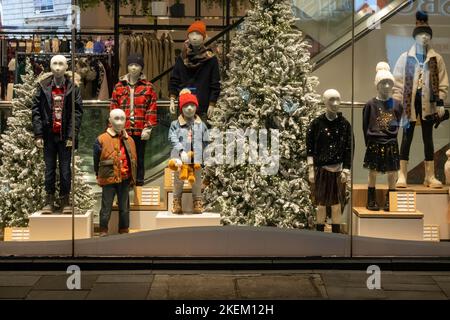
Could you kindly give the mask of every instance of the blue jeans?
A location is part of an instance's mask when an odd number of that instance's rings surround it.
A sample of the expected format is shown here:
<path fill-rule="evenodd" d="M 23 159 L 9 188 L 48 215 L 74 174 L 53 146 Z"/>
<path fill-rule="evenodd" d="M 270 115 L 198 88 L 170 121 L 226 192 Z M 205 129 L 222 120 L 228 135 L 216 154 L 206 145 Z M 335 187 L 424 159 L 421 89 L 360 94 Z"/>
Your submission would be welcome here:
<path fill-rule="evenodd" d="M 44 137 L 44 150 L 45 172 L 45 189 L 48 194 L 54 194 L 55 192 L 56 175 L 57 165 L 57 159 L 59 163 L 60 188 L 60 197 L 65 196 L 70 194 L 71 188 L 71 148 L 66 148 L 66 142 L 60 139 L 60 138 L 57 134 L 49 133 Z"/>
<path fill-rule="evenodd" d="M 116 184 L 107 185 L 102 187 L 102 201 L 100 213 L 100 229 L 108 229 L 109 222 L 114 198 L 116 194 L 118 198 L 119 214 L 119 229 L 125 229 L 129 228 L 129 215 L 130 211 L 129 194 L 129 190 L 130 180 L 128 179 Z"/>

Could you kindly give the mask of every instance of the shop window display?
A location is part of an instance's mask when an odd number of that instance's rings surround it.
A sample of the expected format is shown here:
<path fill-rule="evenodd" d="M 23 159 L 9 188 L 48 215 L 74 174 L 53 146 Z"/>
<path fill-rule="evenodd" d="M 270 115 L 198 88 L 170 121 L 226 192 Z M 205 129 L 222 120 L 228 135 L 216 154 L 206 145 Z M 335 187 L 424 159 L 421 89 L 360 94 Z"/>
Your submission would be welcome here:
<path fill-rule="evenodd" d="M 414 46 L 400 55 L 374 50 L 364 65 L 357 62 L 355 75 L 345 65 L 336 73 L 336 61 L 354 59 L 344 50 L 329 59 L 329 74 L 318 78 L 304 35 L 294 27 L 290 1 L 254 0 L 252 9 L 232 39 L 226 64 L 220 64 L 218 52 L 205 45 L 207 27 L 204 21 L 189 22 L 180 37 L 168 30 L 121 35 L 116 48 L 113 43 L 106 44 L 93 35 L 84 43 L 75 65 L 76 74 L 70 77 L 73 92 L 79 93 L 76 123 L 64 123 L 64 111 L 71 110 L 71 97 L 65 98 L 69 88 L 52 79 L 44 88 L 52 87 L 49 99 L 37 99 L 42 95 L 31 90 L 26 96 L 18 86 L 15 107 L 24 101 L 35 110 L 29 115 L 29 127 L 34 125 L 38 157 L 34 161 L 40 164 L 39 183 L 30 187 L 42 190 L 32 207 L 21 213 L 20 225 L 32 229 L 27 223 L 34 210 L 51 217 L 73 212 L 67 193 L 89 194 L 87 187 L 96 187 L 97 204 L 84 207 L 75 201 L 75 212 L 92 212 L 89 220 L 96 230 L 76 239 L 81 252 L 90 254 L 89 244 L 101 245 L 116 238 L 107 236 L 119 233 L 124 241 L 153 236 L 158 229 L 163 236 L 169 228 L 176 236 L 180 227 L 200 227 L 187 230 L 193 238 L 212 227 L 215 233 L 235 232 L 234 226 L 245 226 L 263 233 L 270 229 L 301 237 L 337 241 L 358 242 L 360 238 L 414 240 L 423 244 L 425 226 L 437 224 L 443 240 L 450 239 L 449 223 L 444 221 L 443 209 L 448 210 L 448 190 L 443 181 L 444 155 L 448 148 L 448 138 L 441 133 L 448 130 L 446 51 L 431 46 L 433 33 L 426 13 L 408 14 L 411 24 L 417 20 L 413 30 Z M 51 149 L 43 133 L 39 134 L 37 101 L 51 104 L 40 109 L 52 111 L 46 115 L 51 132 L 59 133 L 76 125 L 76 140 L 93 167 L 85 166 L 97 184 L 88 186 L 76 163 L 65 162 L 74 147 L 64 133 L 62 141 L 52 140 L 59 149 Z M 417 171 L 417 148 L 412 135 L 420 129 L 425 153 L 424 176 L 420 187 L 408 180 L 408 167 Z M 96 57 L 106 50 L 119 52 L 118 79 L 110 79 L 107 68 L 101 68 Z M 48 58 L 61 61 L 65 69 L 71 64 L 56 54 L 68 45 L 49 38 L 50 51 L 56 49 Z M 2 212 L 2 224 L 16 219 L 12 208 L 18 199 L 10 197 L 7 214 Z M 29 68 L 26 62 L 23 84 L 28 89 L 43 82 L 41 78 L 27 79 Z M 415 194 L 407 213 L 401 213 L 403 197 Z M 163 80 L 149 81 L 170 66 L 175 67 Z M 14 150 L 1 143 L 2 164 Z M 425 208 L 431 202 L 440 220 L 430 220 L 430 211 Z M 97 97 L 102 101 L 92 110 L 84 104 Z M 76 183 L 69 187 L 67 183 L 73 165 Z M 365 81 L 356 81 L 355 88 L 345 88 L 364 72 Z M 32 51 L 29 55 L 35 67 L 40 58 Z M 149 159 L 164 153 L 164 159 L 157 164 Z M 178 45 L 182 54 L 176 59 L 172 54 Z M 382 173 L 387 175 L 387 184 L 380 184 Z M 53 194 L 59 192 L 62 200 L 59 204 Z M 61 186 L 53 188 L 54 179 L 61 181 Z M 48 220 L 48 231 L 57 228 Z M 208 36 L 216 26 L 208 24 Z M 168 96 L 167 100 L 158 100 L 158 96 Z M 2 175 L 2 181 L 7 180 L 6 170 Z M 62 167 L 57 175 L 55 164 Z M 356 99 L 346 102 L 353 93 Z M 273 249 L 279 244 L 264 245 Z M 345 255 L 353 254 L 344 247 Z M 146 170 L 151 165 L 152 176 Z M 377 36 L 375 31 L 366 37 Z"/>

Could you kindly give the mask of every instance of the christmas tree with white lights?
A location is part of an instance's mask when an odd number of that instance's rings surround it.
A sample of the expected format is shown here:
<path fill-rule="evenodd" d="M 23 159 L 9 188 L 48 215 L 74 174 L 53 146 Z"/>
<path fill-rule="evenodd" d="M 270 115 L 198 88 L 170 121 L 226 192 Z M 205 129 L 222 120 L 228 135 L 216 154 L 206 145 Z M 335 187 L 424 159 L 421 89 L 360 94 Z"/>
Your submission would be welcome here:
<path fill-rule="evenodd" d="M 44 183 L 45 166 L 43 158 L 43 151 L 35 146 L 32 123 L 32 113 L 31 108 L 33 100 L 40 78 L 35 76 L 29 60 L 26 61 L 26 74 L 22 76 L 23 84 L 15 84 L 14 91 L 15 96 L 12 102 L 12 113 L 7 120 L 7 129 L 0 139 L 0 227 L 22 227 L 27 225 L 29 215 L 41 209 L 44 205 L 45 196 Z M 80 170 L 81 159 L 76 156 L 75 167 L 75 207 L 77 213 L 85 212 L 94 206 L 94 194 L 90 186 L 84 181 L 83 174 Z"/>
<path fill-rule="evenodd" d="M 238 146 L 244 151 L 246 162 L 230 164 L 225 160 L 219 161 L 214 150 L 205 171 L 207 186 L 204 193 L 207 209 L 221 211 L 223 224 L 259 226 L 272 226 L 290 228 L 307 228 L 311 223 L 315 214 L 315 209 L 312 203 L 310 188 L 307 177 L 308 169 L 306 161 L 306 132 L 311 121 L 320 114 L 319 97 L 315 92 L 318 81 L 316 77 L 311 76 L 312 68 L 310 61 L 309 44 L 303 40 L 302 33 L 293 27 L 294 21 L 290 0 L 252 0 L 253 8 L 249 11 L 242 28 L 233 39 L 229 56 L 230 67 L 227 73 L 227 80 L 223 82 L 222 94 L 213 112 L 210 149 L 219 150 L 227 150 L 226 138 L 218 139 L 218 132 L 234 132 L 238 137 Z M 247 138 L 256 132 L 257 137 L 263 128 L 268 132 L 268 150 L 257 148 Z M 268 163 L 267 159 L 276 152 L 280 156 L 276 163 Z M 279 148 L 275 149 L 271 143 L 278 141 Z M 278 136 L 269 134 L 278 131 Z M 230 151 L 237 156 L 238 152 Z"/>

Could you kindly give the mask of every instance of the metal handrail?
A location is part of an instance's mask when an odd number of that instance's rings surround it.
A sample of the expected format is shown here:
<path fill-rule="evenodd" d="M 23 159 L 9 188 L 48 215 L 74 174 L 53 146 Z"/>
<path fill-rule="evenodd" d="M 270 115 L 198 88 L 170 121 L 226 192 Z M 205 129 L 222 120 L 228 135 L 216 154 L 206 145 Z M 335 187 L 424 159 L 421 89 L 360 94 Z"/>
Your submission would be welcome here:
<path fill-rule="evenodd" d="M 83 108 L 96 108 L 100 107 L 105 108 L 109 108 L 110 104 L 110 100 L 87 100 L 83 101 Z M 340 106 L 344 108 L 351 108 L 352 106 L 358 108 L 362 108 L 367 103 L 363 102 L 354 102 L 354 103 L 347 101 L 342 101 Z M 170 106 L 170 100 L 157 100 L 157 107 L 167 108 L 171 107 Z M 12 109 L 12 101 L 0 101 L 0 109 Z M 445 104 L 444 107 L 450 109 L 450 104 Z M 325 106 L 321 102 L 320 105 Z"/>

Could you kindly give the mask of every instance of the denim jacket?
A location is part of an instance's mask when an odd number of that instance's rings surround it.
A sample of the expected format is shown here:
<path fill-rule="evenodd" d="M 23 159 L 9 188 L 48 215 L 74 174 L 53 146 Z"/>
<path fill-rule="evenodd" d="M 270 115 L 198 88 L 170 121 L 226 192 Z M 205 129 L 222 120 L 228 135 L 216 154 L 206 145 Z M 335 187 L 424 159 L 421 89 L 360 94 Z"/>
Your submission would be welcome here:
<path fill-rule="evenodd" d="M 204 161 L 203 154 L 209 142 L 209 137 L 208 130 L 205 124 L 197 114 L 195 117 L 194 122 L 190 124 L 186 122 L 181 114 L 176 121 L 175 119 L 171 124 L 169 131 L 169 140 L 172 146 L 171 157 L 179 159 L 182 151 L 188 152 L 190 151 L 194 151 L 194 163 L 198 163 L 203 164 Z M 190 131 L 192 128 L 192 142 L 188 140 Z"/>

